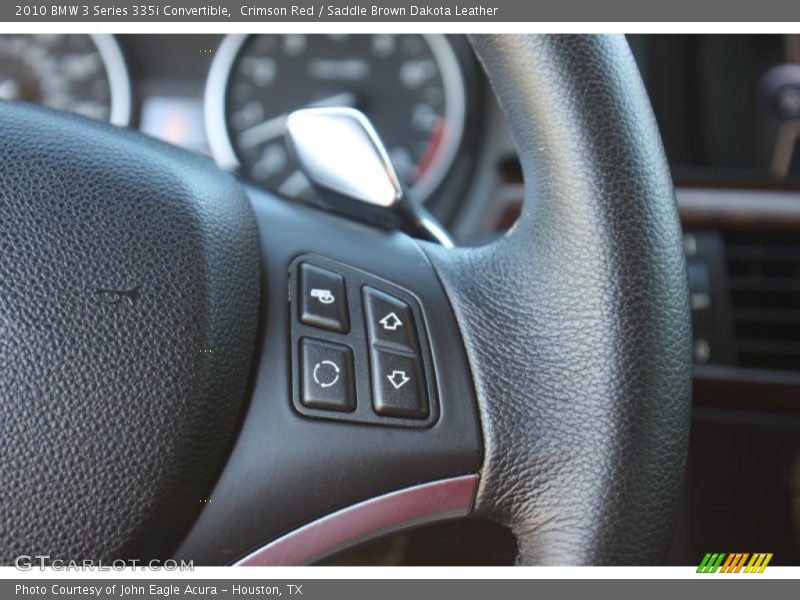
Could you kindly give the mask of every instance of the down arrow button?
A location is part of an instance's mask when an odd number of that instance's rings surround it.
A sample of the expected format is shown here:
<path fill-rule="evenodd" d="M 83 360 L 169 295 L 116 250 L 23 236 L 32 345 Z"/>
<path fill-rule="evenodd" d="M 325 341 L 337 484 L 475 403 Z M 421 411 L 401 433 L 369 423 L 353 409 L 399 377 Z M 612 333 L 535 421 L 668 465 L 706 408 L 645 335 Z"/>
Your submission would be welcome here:
<path fill-rule="evenodd" d="M 391 351 L 373 347 L 372 353 L 373 371 L 373 402 L 375 412 L 381 416 L 420 419 L 426 419 L 430 413 L 425 392 L 426 387 L 421 366 L 416 355 L 399 351 Z"/>

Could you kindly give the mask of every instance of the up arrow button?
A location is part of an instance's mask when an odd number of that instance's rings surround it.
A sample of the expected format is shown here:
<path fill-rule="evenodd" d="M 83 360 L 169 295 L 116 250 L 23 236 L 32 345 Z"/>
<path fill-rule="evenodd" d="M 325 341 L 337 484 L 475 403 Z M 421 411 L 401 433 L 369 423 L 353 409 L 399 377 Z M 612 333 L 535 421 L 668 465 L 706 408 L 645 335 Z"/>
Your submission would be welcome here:
<path fill-rule="evenodd" d="M 383 329 L 390 331 L 395 331 L 404 324 L 397 315 L 393 311 L 381 319 L 379 322 Z"/>
<path fill-rule="evenodd" d="M 414 318 L 410 306 L 402 300 L 371 287 L 366 286 L 363 291 L 364 302 L 368 331 L 371 343 L 377 342 L 389 346 L 393 346 L 414 352 L 418 351 L 419 346 L 414 325 Z"/>

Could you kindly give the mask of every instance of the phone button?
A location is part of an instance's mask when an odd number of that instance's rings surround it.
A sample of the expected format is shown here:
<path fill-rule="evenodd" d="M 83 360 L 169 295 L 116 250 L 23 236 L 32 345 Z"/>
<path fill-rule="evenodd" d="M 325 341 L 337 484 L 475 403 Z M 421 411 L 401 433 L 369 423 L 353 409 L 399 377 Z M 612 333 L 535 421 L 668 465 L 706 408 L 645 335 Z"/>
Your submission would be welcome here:
<path fill-rule="evenodd" d="M 304 262 L 300 265 L 299 308 L 299 318 L 302 323 L 324 329 L 343 333 L 349 331 L 349 324 L 345 283 L 343 276 L 339 274 Z"/>

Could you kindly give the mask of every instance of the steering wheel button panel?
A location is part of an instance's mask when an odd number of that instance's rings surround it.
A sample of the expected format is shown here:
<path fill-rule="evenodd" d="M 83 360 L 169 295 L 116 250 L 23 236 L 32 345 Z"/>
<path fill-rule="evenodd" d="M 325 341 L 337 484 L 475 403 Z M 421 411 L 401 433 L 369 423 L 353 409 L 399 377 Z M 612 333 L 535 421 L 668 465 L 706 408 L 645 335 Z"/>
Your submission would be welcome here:
<path fill-rule="evenodd" d="M 305 338 L 301 341 L 302 349 L 302 403 L 307 407 L 346 412 L 350 412 L 357 408 L 353 378 L 353 365 L 352 352 L 348 347 L 319 340 Z"/>
<path fill-rule="evenodd" d="M 412 312 L 408 304 L 398 299 L 371 287 L 365 287 L 363 291 L 366 321 L 370 342 L 396 346 L 416 352 L 419 346 Z"/>
<path fill-rule="evenodd" d="M 420 301 L 406 289 L 386 279 L 320 256 L 305 255 L 295 258 L 289 268 L 290 300 L 298 299 L 299 309 L 289 312 L 298 316 L 291 321 L 290 343 L 294 356 L 292 363 L 294 386 L 292 403 L 296 411 L 307 417 L 395 427 L 425 428 L 434 424 L 440 416 L 433 359 Z M 319 301 L 323 293 L 312 294 L 313 290 L 329 290 L 333 299 L 327 303 Z M 333 322 L 348 324 L 345 329 L 330 327 Z"/>
<path fill-rule="evenodd" d="M 299 291 L 300 320 L 306 324 L 333 331 L 344 332 L 349 331 L 349 323 L 344 279 L 340 274 L 308 264 L 301 264 L 300 269 L 300 279 L 301 283 Z"/>
<path fill-rule="evenodd" d="M 429 413 L 428 405 L 425 393 L 424 376 L 417 356 L 375 348 L 373 352 L 373 401 L 375 412 L 385 416 L 418 419 L 425 419 Z"/>

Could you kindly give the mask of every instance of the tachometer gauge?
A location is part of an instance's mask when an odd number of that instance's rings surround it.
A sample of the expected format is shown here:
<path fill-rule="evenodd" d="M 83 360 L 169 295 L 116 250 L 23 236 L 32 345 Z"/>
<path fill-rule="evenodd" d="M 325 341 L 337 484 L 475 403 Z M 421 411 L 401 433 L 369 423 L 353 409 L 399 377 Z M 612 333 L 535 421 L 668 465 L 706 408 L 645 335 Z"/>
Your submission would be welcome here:
<path fill-rule="evenodd" d="M 2 34 L 0 38 L 0 99 L 34 102 L 54 109 L 67 111 L 123 126 L 129 123 L 131 101 L 129 80 L 122 54 L 114 38 L 110 35 L 50 34 Z"/>
<path fill-rule="evenodd" d="M 267 189 L 293 197 L 309 193 L 309 183 L 287 152 L 282 136 L 285 116 L 295 109 L 314 106 L 345 106 L 357 108 L 369 116 L 387 147 L 399 175 L 415 198 L 424 201 L 442 182 L 453 162 L 463 135 L 465 115 L 465 87 L 458 60 L 447 38 L 440 35 L 286 35 L 227 36 L 219 48 L 212 67 L 206 92 L 206 121 L 212 151 L 220 166 L 239 171 L 245 178 Z"/>

